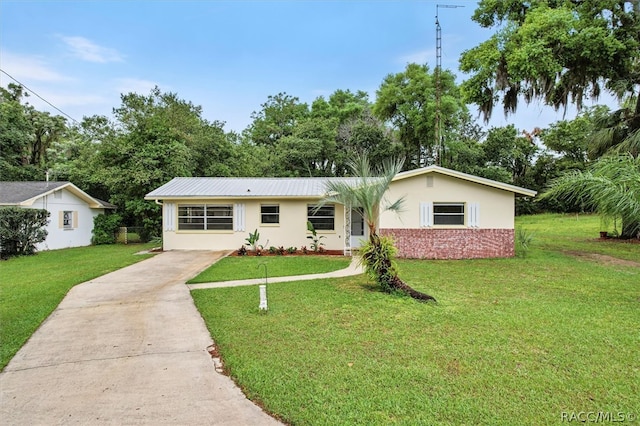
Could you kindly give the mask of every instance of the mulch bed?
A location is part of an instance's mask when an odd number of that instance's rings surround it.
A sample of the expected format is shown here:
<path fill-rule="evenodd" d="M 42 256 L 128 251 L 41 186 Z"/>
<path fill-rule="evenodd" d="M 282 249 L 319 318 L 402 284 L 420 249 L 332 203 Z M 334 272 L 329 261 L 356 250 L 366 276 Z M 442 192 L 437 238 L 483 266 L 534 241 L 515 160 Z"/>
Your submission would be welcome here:
<path fill-rule="evenodd" d="M 316 256 L 320 255 L 343 256 L 345 251 L 341 250 L 326 250 L 314 252 L 309 250 L 305 252 L 298 250 L 292 253 L 286 251 L 283 253 L 273 253 L 268 250 L 262 250 L 259 256 L 265 257 L 280 256 Z M 241 257 L 245 256 L 250 257 L 256 257 L 257 253 L 251 250 L 247 250 L 246 254 L 240 255 L 236 249 L 230 256 Z"/>

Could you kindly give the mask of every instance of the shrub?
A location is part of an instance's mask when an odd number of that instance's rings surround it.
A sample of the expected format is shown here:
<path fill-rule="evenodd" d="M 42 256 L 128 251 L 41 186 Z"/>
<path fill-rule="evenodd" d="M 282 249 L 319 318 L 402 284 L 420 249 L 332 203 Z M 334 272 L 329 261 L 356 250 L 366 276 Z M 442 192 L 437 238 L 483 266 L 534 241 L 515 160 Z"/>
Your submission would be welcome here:
<path fill-rule="evenodd" d="M 5 208 L 0 208 L 0 255 L 5 258 L 7 257 L 33 254 L 36 250 L 36 244 L 45 241 L 47 234 L 47 230 L 43 228 L 48 224 L 49 211 L 42 209 L 26 209 L 15 207 L 7 207 Z"/>
<path fill-rule="evenodd" d="M 297 250 L 297 248 L 295 247 L 288 247 L 287 250 L 288 253 L 291 254 L 295 254 Z"/>
<path fill-rule="evenodd" d="M 237 250 L 237 254 L 240 256 L 246 256 L 247 254 L 247 250 L 245 246 L 244 245 L 240 247 L 241 248 Z"/>
<path fill-rule="evenodd" d="M 251 247 L 253 251 L 256 251 L 258 246 L 258 242 L 260 238 L 260 235 L 257 229 L 252 233 L 249 233 L 249 237 L 244 240 L 247 242 L 246 245 Z"/>
<path fill-rule="evenodd" d="M 520 250 L 518 251 L 520 256 L 524 258 L 527 254 L 530 245 L 534 238 L 534 234 L 530 233 L 524 228 L 519 228 L 516 235 L 517 246 Z"/>
<path fill-rule="evenodd" d="M 319 241 L 321 239 L 326 237 L 322 235 L 318 236 L 316 229 L 310 221 L 307 221 L 307 228 L 309 232 L 311 232 L 312 235 L 307 236 L 307 240 L 308 239 L 312 240 L 312 243 L 310 245 L 312 250 L 315 252 L 321 251 L 322 247 L 325 244 Z"/>
<path fill-rule="evenodd" d="M 94 219 L 93 236 L 91 240 L 92 244 L 96 245 L 107 244 L 115 244 L 117 237 L 117 233 L 122 220 L 121 215 L 115 214 L 99 214 Z"/>
<path fill-rule="evenodd" d="M 393 292 L 394 288 L 392 281 L 397 275 L 397 268 L 394 259 L 397 253 L 397 249 L 392 238 L 387 236 L 379 237 L 375 236 L 378 238 L 378 244 L 374 244 L 370 239 L 360 248 L 360 254 L 365 271 L 385 292 Z"/>

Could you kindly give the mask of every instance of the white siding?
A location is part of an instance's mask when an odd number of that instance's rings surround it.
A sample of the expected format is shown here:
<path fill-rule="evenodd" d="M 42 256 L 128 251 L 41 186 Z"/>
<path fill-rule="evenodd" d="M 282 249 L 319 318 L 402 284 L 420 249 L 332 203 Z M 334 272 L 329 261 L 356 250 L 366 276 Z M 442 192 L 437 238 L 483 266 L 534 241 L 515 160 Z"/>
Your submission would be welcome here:
<path fill-rule="evenodd" d="M 50 211 L 49 222 L 46 228 L 48 232 L 47 238 L 44 242 L 37 245 L 37 250 L 48 250 L 91 245 L 91 241 L 94 217 L 104 212 L 104 209 L 91 209 L 84 201 L 65 189 L 63 189 L 52 194 L 42 197 L 35 201 L 30 208 L 45 209 Z M 66 229 L 62 226 L 61 219 L 64 211 L 73 211 L 73 224 L 71 228 Z"/>

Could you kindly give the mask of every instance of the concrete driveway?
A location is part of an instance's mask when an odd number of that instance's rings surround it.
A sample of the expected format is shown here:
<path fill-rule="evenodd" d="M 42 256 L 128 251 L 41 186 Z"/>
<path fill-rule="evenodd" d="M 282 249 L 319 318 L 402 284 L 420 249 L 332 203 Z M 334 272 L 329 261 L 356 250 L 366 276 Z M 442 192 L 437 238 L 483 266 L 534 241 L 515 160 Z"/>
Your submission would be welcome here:
<path fill-rule="evenodd" d="M 206 350 L 212 340 L 184 282 L 221 257 L 220 253 L 196 251 L 162 252 L 149 259 L 74 287 L 0 375 L 0 423 L 10 425 L 95 424 L 160 424 L 271 425 L 280 424 L 247 399 L 228 377 L 215 372 L 213 361 Z"/>

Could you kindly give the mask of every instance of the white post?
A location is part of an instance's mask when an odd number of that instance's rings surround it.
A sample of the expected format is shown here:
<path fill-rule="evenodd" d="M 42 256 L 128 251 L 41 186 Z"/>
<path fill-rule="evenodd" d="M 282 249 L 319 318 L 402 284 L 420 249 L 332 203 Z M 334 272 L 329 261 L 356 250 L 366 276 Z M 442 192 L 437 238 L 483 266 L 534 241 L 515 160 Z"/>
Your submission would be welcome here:
<path fill-rule="evenodd" d="M 267 303 L 267 298 L 266 285 L 259 285 L 260 301 L 259 305 L 259 309 L 262 311 L 266 311 L 268 310 Z"/>

